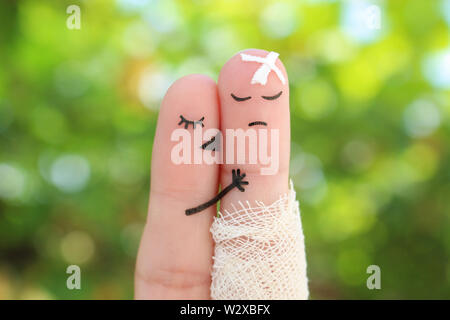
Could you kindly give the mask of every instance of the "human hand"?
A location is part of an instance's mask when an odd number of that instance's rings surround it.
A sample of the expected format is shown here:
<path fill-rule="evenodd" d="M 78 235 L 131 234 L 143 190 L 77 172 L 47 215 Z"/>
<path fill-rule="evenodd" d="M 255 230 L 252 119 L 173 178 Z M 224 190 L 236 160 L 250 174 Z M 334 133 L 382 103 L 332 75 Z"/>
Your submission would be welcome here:
<path fill-rule="evenodd" d="M 214 243 L 209 229 L 218 210 L 208 200 L 218 198 L 219 183 L 223 190 L 231 186 L 221 200 L 220 209 L 226 220 L 226 213 L 232 211 L 235 203 L 257 201 L 270 204 L 288 192 L 290 138 L 289 89 L 286 72 L 280 60 L 273 60 L 278 71 L 269 70 L 266 84 L 251 82 L 264 64 L 245 59 L 240 53 L 232 57 L 221 70 L 218 83 L 206 76 L 200 75 L 190 75 L 177 80 L 169 89 L 162 102 L 152 153 L 151 184 L 148 218 L 139 249 L 135 277 L 135 299 L 210 299 L 211 273 L 213 262 Z M 175 164 L 172 160 L 172 149 L 175 144 L 171 139 L 172 131 L 182 128 L 189 131 L 219 128 L 223 134 L 226 129 L 256 129 L 260 139 L 260 129 L 276 129 L 279 135 L 277 141 L 270 140 L 266 148 L 272 150 L 271 159 L 272 174 L 260 174 L 268 163 L 225 163 L 226 153 L 230 151 L 223 148 L 224 164 Z M 245 55 L 267 57 L 269 52 L 253 49 L 244 51 Z M 186 209 L 205 203 L 209 204 L 200 212 L 190 212 Z M 244 148 L 246 157 L 253 151 L 251 143 Z M 211 153 L 220 151 L 203 150 L 194 144 L 192 154 L 198 149 Z M 227 138 L 224 133 L 223 144 L 227 146 Z"/>

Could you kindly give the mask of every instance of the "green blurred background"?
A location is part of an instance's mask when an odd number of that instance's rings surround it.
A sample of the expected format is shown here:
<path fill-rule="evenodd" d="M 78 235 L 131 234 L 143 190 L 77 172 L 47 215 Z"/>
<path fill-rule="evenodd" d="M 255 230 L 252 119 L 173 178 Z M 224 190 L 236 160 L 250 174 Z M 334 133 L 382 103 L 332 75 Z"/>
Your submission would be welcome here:
<path fill-rule="evenodd" d="M 89 299 L 132 298 L 134 265 L 139 240 L 146 217 L 152 144 L 160 101 L 168 86 L 178 77 L 191 73 L 205 73 L 216 79 L 221 66 L 237 51 L 247 48 L 260 48 L 279 52 L 290 77 L 292 142 L 291 171 L 301 204 L 307 252 L 311 295 L 313 299 L 347 299 L 450 298 L 450 1 L 433 0 L 385 1 L 248 1 L 236 0 L 158 1 L 154 0 L 26 1 L 1 0 L 0 5 L 0 299 L 16 298 Z M 66 268 L 72 264 L 80 265 L 82 272 L 82 290 L 68 290 Z M 71 3 L 81 7 L 81 30 L 68 30 L 66 9 Z M 366 269 L 371 263 L 381 267 L 381 290 L 368 290 Z"/>

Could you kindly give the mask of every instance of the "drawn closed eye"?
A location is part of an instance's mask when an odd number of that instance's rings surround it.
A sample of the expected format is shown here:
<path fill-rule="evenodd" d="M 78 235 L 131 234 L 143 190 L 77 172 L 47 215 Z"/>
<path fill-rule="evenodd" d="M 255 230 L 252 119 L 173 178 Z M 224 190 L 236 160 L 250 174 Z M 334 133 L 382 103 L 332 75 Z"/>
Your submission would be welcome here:
<path fill-rule="evenodd" d="M 280 91 L 280 92 L 273 96 L 262 96 L 263 99 L 270 100 L 274 100 L 280 97 L 282 93 L 282 91 Z"/>
<path fill-rule="evenodd" d="M 204 126 L 203 122 L 204 118 L 203 116 L 200 120 L 194 121 L 188 120 L 181 115 L 180 114 L 180 119 L 181 119 L 178 125 L 182 125 L 184 122 L 184 128 L 187 129 L 191 123 L 194 129 L 195 129 L 196 125 L 199 124 L 203 127 L 205 127 Z"/>
<path fill-rule="evenodd" d="M 235 96 L 232 92 L 231 95 L 233 98 L 235 100 L 239 102 L 245 101 L 251 99 L 251 96 L 245 97 L 241 97 L 243 98 Z"/>

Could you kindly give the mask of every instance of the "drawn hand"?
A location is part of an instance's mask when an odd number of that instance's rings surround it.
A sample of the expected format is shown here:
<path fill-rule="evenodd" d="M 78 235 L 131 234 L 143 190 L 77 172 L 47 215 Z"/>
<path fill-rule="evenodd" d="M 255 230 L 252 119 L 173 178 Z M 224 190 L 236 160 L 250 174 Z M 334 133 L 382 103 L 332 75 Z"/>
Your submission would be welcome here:
<path fill-rule="evenodd" d="M 246 174 L 244 172 L 241 176 L 240 173 L 240 169 L 237 169 L 237 173 L 233 168 L 232 173 L 232 182 L 233 186 L 237 187 L 241 192 L 244 192 L 246 190 L 241 186 L 243 185 L 247 185 L 250 183 L 242 180 L 245 178 Z"/>

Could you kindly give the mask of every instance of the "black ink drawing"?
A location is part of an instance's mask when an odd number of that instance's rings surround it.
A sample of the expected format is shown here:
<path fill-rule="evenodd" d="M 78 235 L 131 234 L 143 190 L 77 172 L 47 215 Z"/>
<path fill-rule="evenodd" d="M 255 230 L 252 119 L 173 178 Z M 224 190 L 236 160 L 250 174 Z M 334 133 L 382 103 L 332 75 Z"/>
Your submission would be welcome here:
<path fill-rule="evenodd" d="M 282 93 L 282 91 L 279 92 L 279 93 L 273 96 L 262 96 L 263 99 L 270 100 L 274 100 L 280 97 Z"/>
<path fill-rule="evenodd" d="M 267 125 L 267 123 L 263 121 L 256 121 L 249 123 L 249 126 L 260 125 L 268 126 Z"/>
<path fill-rule="evenodd" d="M 201 147 L 203 150 L 209 150 L 216 151 L 215 145 L 211 145 L 215 142 L 216 138 L 217 137 L 213 137 L 212 139 L 204 143 Z"/>
<path fill-rule="evenodd" d="M 235 96 L 232 92 L 231 95 L 233 98 L 235 100 L 239 102 L 245 101 L 251 99 L 251 96 L 240 98 L 242 97 L 239 97 Z"/>
<path fill-rule="evenodd" d="M 178 125 L 182 125 L 184 122 L 184 128 L 187 129 L 191 123 L 194 129 L 195 129 L 197 124 L 200 124 L 203 128 L 204 126 L 203 122 L 204 118 L 204 117 L 197 121 L 193 121 L 185 119 L 181 114 L 180 116 L 181 120 L 180 121 L 178 124 Z"/>
<path fill-rule="evenodd" d="M 201 145 L 201 148 L 204 150 L 218 151 L 221 150 L 221 145 L 220 147 L 221 139 L 221 135 L 219 132 L 217 135 L 213 137 L 208 141 Z"/>
<path fill-rule="evenodd" d="M 219 194 L 209 201 L 194 208 L 186 209 L 185 212 L 186 215 L 191 215 L 202 211 L 218 202 L 218 201 L 230 191 L 236 187 L 238 189 L 242 192 L 246 191 L 242 185 L 247 185 L 250 183 L 242 180 L 245 178 L 246 174 L 244 172 L 241 176 L 240 169 L 234 170 L 233 168 L 232 173 L 232 183 L 222 190 Z"/>

